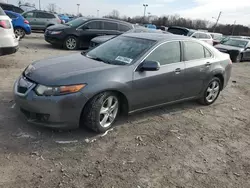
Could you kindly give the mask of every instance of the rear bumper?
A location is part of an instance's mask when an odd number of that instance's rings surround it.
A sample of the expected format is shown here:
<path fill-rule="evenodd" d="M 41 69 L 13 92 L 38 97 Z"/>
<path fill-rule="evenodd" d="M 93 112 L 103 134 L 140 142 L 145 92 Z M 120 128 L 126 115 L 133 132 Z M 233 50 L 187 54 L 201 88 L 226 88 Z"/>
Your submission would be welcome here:
<path fill-rule="evenodd" d="M 18 51 L 19 47 L 17 46 L 12 47 L 0 48 L 0 55 L 7 55 L 12 54 Z"/>

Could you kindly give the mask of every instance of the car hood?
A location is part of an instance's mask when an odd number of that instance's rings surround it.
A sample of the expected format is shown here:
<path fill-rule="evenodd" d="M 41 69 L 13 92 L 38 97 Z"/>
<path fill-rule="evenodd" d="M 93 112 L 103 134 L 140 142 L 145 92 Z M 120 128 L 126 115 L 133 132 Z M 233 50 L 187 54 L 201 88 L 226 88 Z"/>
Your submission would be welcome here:
<path fill-rule="evenodd" d="M 117 65 L 113 65 L 107 64 L 103 62 L 90 59 L 86 57 L 80 53 L 68 55 L 38 61 L 32 64 L 32 69 L 29 71 L 24 73 L 26 77 L 34 82 L 45 85 L 49 86 L 68 85 L 81 83 L 83 82 L 82 77 L 88 77 L 90 73 L 96 73 L 103 70 L 107 69 L 111 69 L 117 67 Z M 80 76 L 82 78 L 79 80 Z"/>
<path fill-rule="evenodd" d="M 117 36 L 118 35 L 106 35 L 102 36 L 99 36 L 92 39 L 91 41 L 99 44 L 107 41 Z"/>
<path fill-rule="evenodd" d="M 57 24 L 58 25 L 54 25 L 47 28 L 49 30 L 63 30 L 71 27 L 69 25 Z"/>
<path fill-rule="evenodd" d="M 219 50 L 236 50 L 243 51 L 244 49 L 245 48 L 236 47 L 227 45 L 220 44 L 213 46 Z"/>

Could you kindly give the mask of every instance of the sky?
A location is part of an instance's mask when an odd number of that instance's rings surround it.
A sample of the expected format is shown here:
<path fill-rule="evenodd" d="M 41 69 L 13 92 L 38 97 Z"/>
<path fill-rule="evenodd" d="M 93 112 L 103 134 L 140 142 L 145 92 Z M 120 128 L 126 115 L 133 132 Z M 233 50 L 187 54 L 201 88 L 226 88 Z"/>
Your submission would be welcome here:
<path fill-rule="evenodd" d="M 151 13 L 151 15 L 155 15 L 159 16 L 166 15 L 173 15 L 177 14 L 183 17 L 194 19 L 204 19 L 210 21 L 215 21 L 220 11 L 222 12 L 221 17 L 219 23 L 226 24 L 233 24 L 236 20 L 236 23 L 245 25 L 250 26 L 250 0 L 185 0 L 40 0 L 43 9 L 46 8 L 49 3 L 54 3 L 64 12 L 73 13 L 77 14 L 77 6 L 76 4 L 80 3 L 80 12 L 85 16 L 91 15 L 96 16 L 97 14 L 97 10 L 99 10 L 99 16 L 103 16 L 109 14 L 113 9 L 118 10 L 121 16 L 125 15 L 130 16 L 143 15 L 144 9 L 143 4 L 148 4 L 147 8 L 146 13 Z M 0 0 L 1 1 L 7 1 L 13 4 L 17 4 L 18 0 Z M 26 2 L 35 3 L 38 8 L 38 0 L 26 0 Z"/>

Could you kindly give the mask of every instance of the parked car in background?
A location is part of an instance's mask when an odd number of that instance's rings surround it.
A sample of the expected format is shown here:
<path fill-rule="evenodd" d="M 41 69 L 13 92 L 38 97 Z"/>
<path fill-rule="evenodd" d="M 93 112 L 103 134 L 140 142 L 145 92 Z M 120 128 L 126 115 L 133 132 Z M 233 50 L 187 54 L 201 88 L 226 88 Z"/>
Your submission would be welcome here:
<path fill-rule="evenodd" d="M 157 29 L 156 25 L 152 24 L 145 24 L 145 27 L 149 29 Z"/>
<path fill-rule="evenodd" d="M 216 45 L 220 43 L 223 38 L 223 35 L 220 33 L 208 33 L 212 36 L 213 40 L 213 45 Z"/>
<path fill-rule="evenodd" d="M 210 34 L 205 32 L 201 31 L 194 30 L 182 27 L 174 26 L 172 26 L 168 28 L 168 32 L 179 35 L 182 35 L 191 37 L 201 40 L 210 44 L 211 45 L 213 45 L 213 40 Z"/>
<path fill-rule="evenodd" d="M 91 39 L 97 36 L 104 35 L 118 35 L 123 33 L 135 27 L 131 24 L 123 21 L 105 18 L 88 19 L 81 17 L 67 23 L 62 25 L 62 24 L 50 27 L 46 29 L 45 36 L 45 40 L 51 44 L 63 46 L 66 50 L 76 50 L 80 48 L 88 48 L 90 43 Z"/>
<path fill-rule="evenodd" d="M 12 23 L 14 30 L 14 32 L 17 38 L 18 37 L 23 38 L 27 33 L 27 35 L 31 34 L 31 28 L 28 21 L 20 14 L 10 11 L 5 11 L 6 15 L 10 17 L 12 19 Z"/>
<path fill-rule="evenodd" d="M 90 41 L 90 45 L 89 47 L 90 49 L 99 45 L 115 37 L 117 37 L 117 35 L 105 35 L 103 36 L 99 36 L 94 38 Z M 150 29 L 140 26 L 135 26 L 135 28 L 128 31 L 125 33 L 162 33 L 169 34 L 171 33 L 160 30 Z"/>
<path fill-rule="evenodd" d="M 213 45 L 213 40 L 212 36 L 208 33 L 207 33 L 200 31 L 190 30 L 189 34 L 187 35 L 190 37 L 192 37 L 202 41 L 206 42 L 211 45 Z"/>
<path fill-rule="evenodd" d="M 229 38 L 221 43 L 214 46 L 216 48 L 220 51 L 224 53 L 228 53 L 233 62 L 239 62 L 245 60 L 250 60 L 250 40 L 246 39 L 234 38 Z"/>
<path fill-rule="evenodd" d="M 58 16 L 62 21 L 62 23 L 66 23 L 70 21 L 71 20 L 68 16 L 63 14 L 59 14 Z"/>
<path fill-rule="evenodd" d="M 14 12 L 21 14 L 25 11 L 24 10 L 18 7 L 11 4 L 4 3 L 0 3 L 0 7 L 4 10 L 6 10 Z"/>
<path fill-rule="evenodd" d="M 13 27 L 11 23 L 11 19 L 7 16 L 1 7 L 0 8 L 0 56 L 3 55 L 15 53 L 18 49 L 18 40 L 15 36 L 13 29 Z"/>
<path fill-rule="evenodd" d="M 57 128 L 67 127 L 68 128 L 75 128 L 81 125 L 87 126 L 97 132 L 104 132 L 111 128 L 120 113 L 132 113 L 168 104 L 197 99 L 201 104 L 210 105 L 214 103 L 222 90 L 226 87 L 230 77 L 232 65 L 229 55 L 220 52 L 207 43 L 183 36 L 159 34 L 155 33 L 127 33 L 110 40 L 86 53 L 76 53 L 66 56 L 47 59 L 36 62 L 28 66 L 16 81 L 14 87 L 14 96 L 17 106 L 20 107 L 21 111 L 32 123 Z"/>
<path fill-rule="evenodd" d="M 163 31 L 167 31 L 168 29 L 168 27 L 162 26 L 157 26 L 157 29 L 159 29 Z"/>
<path fill-rule="evenodd" d="M 56 14 L 43 11 L 38 10 L 34 10 L 32 11 L 24 12 L 22 16 L 29 21 L 30 27 L 31 25 L 32 30 L 44 30 L 44 31 L 49 27 L 57 24 L 61 24 L 61 20 L 59 18 Z"/>

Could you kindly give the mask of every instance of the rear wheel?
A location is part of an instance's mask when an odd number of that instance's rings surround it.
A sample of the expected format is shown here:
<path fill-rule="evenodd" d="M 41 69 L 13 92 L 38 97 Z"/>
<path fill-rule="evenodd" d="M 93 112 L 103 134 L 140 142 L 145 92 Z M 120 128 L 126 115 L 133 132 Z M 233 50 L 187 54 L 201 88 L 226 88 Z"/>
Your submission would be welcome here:
<path fill-rule="evenodd" d="M 24 38 L 26 33 L 25 32 L 23 28 L 17 27 L 19 28 L 15 28 L 14 31 L 16 37 Z"/>
<path fill-rule="evenodd" d="M 221 87 L 221 82 L 219 78 L 216 77 L 212 79 L 209 83 L 205 90 L 204 90 L 202 98 L 199 101 L 200 103 L 204 105 L 210 105 L 214 103 L 218 97 L 220 93 L 221 89 L 222 85 Z"/>
<path fill-rule="evenodd" d="M 64 48 L 68 50 L 77 50 L 78 49 L 78 45 L 79 41 L 77 37 L 73 36 L 69 36 L 65 39 L 64 44 Z"/>
<path fill-rule="evenodd" d="M 101 133 L 106 131 L 111 128 L 113 124 L 117 118 L 120 104 L 119 105 L 119 100 L 116 94 L 112 92 L 104 92 L 94 97 L 86 106 L 84 110 L 82 119 L 82 123 L 98 133 Z"/>

